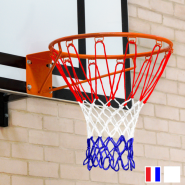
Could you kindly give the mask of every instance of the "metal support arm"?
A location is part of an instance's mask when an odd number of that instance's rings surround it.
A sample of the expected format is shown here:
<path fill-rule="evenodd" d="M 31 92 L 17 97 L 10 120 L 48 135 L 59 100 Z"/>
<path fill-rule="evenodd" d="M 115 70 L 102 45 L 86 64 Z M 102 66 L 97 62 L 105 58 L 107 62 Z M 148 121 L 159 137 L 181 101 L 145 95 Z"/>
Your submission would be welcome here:
<path fill-rule="evenodd" d="M 0 127 L 8 127 L 8 120 L 9 116 L 8 111 L 8 102 L 15 101 L 26 97 L 28 96 L 17 95 L 13 94 L 9 94 L 2 92 L 0 92 Z"/>

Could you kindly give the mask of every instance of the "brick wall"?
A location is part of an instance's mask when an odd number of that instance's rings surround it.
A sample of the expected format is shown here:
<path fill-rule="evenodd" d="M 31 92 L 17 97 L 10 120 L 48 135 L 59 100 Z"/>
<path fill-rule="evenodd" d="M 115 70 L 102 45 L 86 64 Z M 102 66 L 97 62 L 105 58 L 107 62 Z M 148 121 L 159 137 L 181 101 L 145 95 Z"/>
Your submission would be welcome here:
<path fill-rule="evenodd" d="M 139 32 L 157 35 L 165 37 L 173 41 L 175 50 L 159 83 L 156 87 L 154 92 L 141 112 L 135 135 L 134 152 L 135 156 L 136 168 L 133 172 L 120 170 L 118 174 L 111 170 L 105 171 L 98 169 L 93 169 L 89 172 L 82 164 L 85 156 L 86 142 L 86 127 L 84 118 L 79 106 L 74 104 L 52 101 L 31 98 L 9 103 L 10 121 L 8 128 L 1 128 L 0 133 L 0 185 L 93 185 L 144 184 L 144 165 L 162 166 L 169 165 L 176 165 L 181 166 L 181 184 L 185 184 L 185 170 L 184 166 L 185 162 L 185 4 L 184 0 L 128 0 L 129 4 L 129 26 L 131 32 Z M 151 47 L 151 43 L 145 41 L 139 40 L 139 46 L 138 50 L 143 50 Z"/>

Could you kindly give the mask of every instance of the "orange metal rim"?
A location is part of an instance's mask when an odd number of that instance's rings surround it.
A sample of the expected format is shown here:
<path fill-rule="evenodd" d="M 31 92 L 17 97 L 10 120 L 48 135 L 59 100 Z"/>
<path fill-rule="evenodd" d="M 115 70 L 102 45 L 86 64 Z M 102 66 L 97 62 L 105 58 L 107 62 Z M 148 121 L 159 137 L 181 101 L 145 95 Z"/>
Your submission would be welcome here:
<path fill-rule="evenodd" d="M 63 37 L 55 40 L 49 44 L 49 48 L 51 52 L 54 50 L 54 47 L 57 43 L 59 46 L 61 42 L 65 42 L 71 41 L 71 42 L 76 39 L 95 38 L 114 37 L 126 37 L 129 39 L 135 38 L 133 39 L 140 38 L 151 39 L 156 40 L 156 43 L 163 42 L 167 44 L 168 44 L 168 46 L 160 50 L 160 53 L 167 52 L 171 50 L 173 51 L 173 43 L 168 39 L 161 37 L 153 35 L 140 33 L 134 33 L 116 32 L 107 32 L 103 33 L 91 33 L 75 35 Z M 82 59 L 87 59 L 91 60 L 95 59 L 95 56 L 93 55 L 83 54 L 79 54 L 79 57 Z M 123 54 L 119 55 L 107 55 L 107 59 L 122 59 L 126 56 Z M 146 57 L 151 55 L 152 51 L 147 52 L 137 53 L 137 57 Z M 63 51 L 61 57 L 64 58 L 68 57 L 68 53 Z M 127 53 L 126 58 L 134 58 L 135 54 L 128 54 Z M 96 59 L 103 59 L 106 57 L 103 55 L 97 55 Z M 77 55 L 73 53 L 70 53 L 70 56 L 74 58 L 77 58 Z M 155 50 L 153 54 L 157 54 L 159 50 Z"/>

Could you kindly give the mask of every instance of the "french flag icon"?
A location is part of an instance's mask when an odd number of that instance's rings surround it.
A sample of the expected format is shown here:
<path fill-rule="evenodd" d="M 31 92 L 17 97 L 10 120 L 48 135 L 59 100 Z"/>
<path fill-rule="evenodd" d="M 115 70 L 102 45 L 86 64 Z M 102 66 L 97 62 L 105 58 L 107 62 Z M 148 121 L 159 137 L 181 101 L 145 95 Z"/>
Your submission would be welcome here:
<path fill-rule="evenodd" d="M 154 183 L 160 183 L 161 181 L 161 167 L 157 166 L 146 166 L 145 169 L 145 182 L 147 183 L 151 183 L 149 182 Z"/>

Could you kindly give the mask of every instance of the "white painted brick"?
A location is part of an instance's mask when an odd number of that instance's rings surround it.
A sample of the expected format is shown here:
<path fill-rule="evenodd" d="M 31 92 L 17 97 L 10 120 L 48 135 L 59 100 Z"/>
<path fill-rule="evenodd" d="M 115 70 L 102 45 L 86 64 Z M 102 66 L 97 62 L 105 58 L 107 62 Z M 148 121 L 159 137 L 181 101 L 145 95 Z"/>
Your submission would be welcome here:
<path fill-rule="evenodd" d="M 22 112 L 12 111 L 11 118 L 12 125 L 16 126 L 25 127 L 29 128 L 42 129 L 42 116 L 35 114 L 28 113 Z"/>
<path fill-rule="evenodd" d="M 140 157 L 134 157 L 135 165 L 136 167 L 134 171 L 138 171 L 143 172 L 145 171 L 145 166 L 157 166 L 157 160 L 155 159 L 151 159 Z"/>
<path fill-rule="evenodd" d="M 184 133 L 185 128 L 185 124 L 183 122 L 179 122 L 169 121 L 169 132 L 171 133 L 185 135 L 185 131 Z"/>
<path fill-rule="evenodd" d="M 5 185 L 10 185 L 10 176 L 4 174 L 0 174 L 0 184 Z M 12 183 L 12 185 L 13 185 L 13 184 Z"/>
<path fill-rule="evenodd" d="M 176 30 L 175 31 L 175 40 L 178 42 L 185 43 L 185 32 L 184 31 Z"/>
<path fill-rule="evenodd" d="M 168 105 L 175 107 L 184 108 L 185 108 L 185 97 L 176 95 L 168 94 L 167 97 Z"/>
<path fill-rule="evenodd" d="M 87 131 L 86 122 L 82 120 L 76 120 L 74 121 L 75 127 L 75 133 L 80 135 L 84 135 L 87 136 Z"/>
<path fill-rule="evenodd" d="M 134 142 L 133 146 L 134 152 L 134 156 L 144 156 L 144 146 L 141 144 L 137 144 L 139 143 Z"/>
<path fill-rule="evenodd" d="M 27 108 L 27 99 L 26 98 L 24 99 L 13 101 L 8 103 L 8 107 L 9 109 L 22 110 L 26 110 Z"/>
<path fill-rule="evenodd" d="M 87 146 L 87 137 L 74 135 L 68 134 L 63 134 L 65 133 L 61 134 L 60 135 L 60 145 L 63 147 L 71 149 L 79 149 L 86 150 Z"/>
<path fill-rule="evenodd" d="M 164 79 L 160 79 L 155 88 L 156 90 L 161 91 L 165 93 L 165 92 L 170 93 L 177 93 L 177 82 L 172 81 Z"/>
<path fill-rule="evenodd" d="M 137 172 L 133 171 L 120 171 L 119 174 L 119 182 L 125 184 L 132 184 L 143 185 L 145 181 L 144 176 L 144 174 L 142 173 Z"/>
<path fill-rule="evenodd" d="M 173 53 L 170 57 L 170 58 L 167 64 L 168 68 L 169 66 L 172 67 L 176 67 L 176 55 L 173 55 Z"/>
<path fill-rule="evenodd" d="M 28 177 L 16 176 L 12 176 L 12 185 L 43 185 L 43 179 L 40 179 Z"/>
<path fill-rule="evenodd" d="M 182 4 L 184 4 L 184 0 L 170 0 L 170 1 Z"/>
<path fill-rule="evenodd" d="M 140 53 L 149 51 L 149 49 L 145 47 L 137 46 L 137 53 Z M 134 48 L 134 54 L 135 52 L 135 46 Z M 143 57 L 143 59 L 144 59 L 144 58 Z M 144 63 L 144 60 L 143 61 Z"/>
<path fill-rule="evenodd" d="M 0 173 L 18 174 L 23 175 L 27 175 L 27 162 L 18 160 L 14 160 L 9 158 L 0 158 Z"/>
<path fill-rule="evenodd" d="M 184 60 L 185 62 L 185 57 L 183 57 L 177 56 L 177 67 L 181 69 L 185 69 L 185 63 Z"/>
<path fill-rule="evenodd" d="M 181 19 L 185 19 L 185 6 L 183 5 L 181 5 L 175 4 L 174 15 L 180 18 Z"/>
<path fill-rule="evenodd" d="M 162 15 L 154 12 L 150 11 L 140 8 L 138 8 L 138 17 L 140 18 L 151 22 L 162 23 Z"/>
<path fill-rule="evenodd" d="M 180 180 L 180 184 L 179 182 L 178 185 L 183 185 L 185 184 L 185 179 L 182 175 L 181 177 Z M 178 183 L 172 183 L 172 185 L 177 185 L 177 184 Z"/>
<path fill-rule="evenodd" d="M 163 23 L 166 27 L 167 26 L 178 29 L 185 30 L 185 22 L 181 20 L 173 18 L 167 16 L 163 16 Z"/>
<path fill-rule="evenodd" d="M 134 139 L 135 137 L 135 142 L 140 143 L 155 144 L 156 144 L 156 136 L 155 132 L 146 131 L 144 130 L 140 130 L 136 129 Z"/>
<path fill-rule="evenodd" d="M 45 185 L 75 185 L 75 182 L 74 181 L 60 180 L 50 179 L 46 179 L 45 181 Z"/>
<path fill-rule="evenodd" d="M 152 9 L 158 12 L 169 14 L 173 15 L 173 4 L 170 2 L 159 0 L 151 0 L 150 3 Z"/>
<path fill-rule="evenodd" d="M 10 143 L 5 142 L 1 141 L 0 142 L 0 156 L 3 157 L 9 157 L 10 155 L 10 150 L 11 146 Z"/>
<path fill-rule="evenodd" d="M 174 43 L 174 54 L 180 55 L 181 56 L 185 56 L 185 51 L 184 53 L 185 49 L 185 44 L 178 43 Z M 184 20 L 184 24 L 185 26 L 185 22 Z"/>
<path fill-rule="evenodd" d="M 132 0 L 128 0 L 128 3 L 135 4 L 133 5 L 138 5 L 148 8 L 150 8 L 150 4 L 149 0 L 136 0 L 138 1 Z"/>
<path fill-rule="evenodd" d="M 157 117 L 169 119 L 174 120 L 179 120 L 179 110 L 176 108 L 166 106 L 156 105 L 155 108 L 155 112 Z"/>
<path fill-rule="evenodd" d="M 151 27 L 151 34 L 167 38 L 173 40 L 174 40 L 175 34 L 173 29 L 160 25 L 156 24 L 152 24 Z"/>
<path fill-rule="evenodd" d="M 155 146 L 145 145 L 145 156 L 149 158 L 158 159 L 169 160 L 169 149 L 165 147 L 161 147 Z"/>
<path fill-rule="evenodd" d="M 157 143 L 160 145 L 175 147 L 181 147 L 181 140 L 179 135 L 174 135 L 166 133 L 164 133 L 160 132 L 162 133 L 157 133 Z"/>
<path fill-rule="evenodd" d="M 168 132 L 168 121 L 160 119 L 145 117 L 144 120 L 144 128 L 148 130 L 162 131 L 167 132 Z"/>
<path fill-rule="evenodd" d="M 28 141 L 28 133 L 26 128 L 20 128 L 8 127 L 6 128 L 2 128 L 0 134 L 0 139 L 5 140 L 13 141 L 26 142 Z"/>
<path fill-rule="evenodd" d="M 89 172 L 85 166 L 72 166 L 64 165 L 60 165 L 60 177 L 66 179 L 84 180 L 89 180 Z"/>
<path fill-rule="evenodd" d="M 128 15 L 132 17 L 137 17 L 137 8 L 134 6 L 130 4 L 128 4 Z"/>
<path fill-rule="evenodd" d="M 172 80 L 178 80 L 179 70 L 176 68 L 166 67 L 166 78 Z"/>
<path fill-rule="evenodd" d="M 48 116 L 44 116 L 43 121 L 43 128 L 46 130 L 61 132 L 73 133 L 73 121 L 72 119 L 60 118 Z"/>
<path fill-rule="evenodd" d="M 140 116 L 139 115 L 138 121 L 136 125 L 136 128 L 143 128 L 143 118 Z"/>
<path fill-rule="evenodd" d="M 12 157 L 16 158 L 27 159 L 39 160 L 43 160 L 43 149 L 42 147 L 29 144 L 13 143 L 12 146 Z"/>
<path fill-rule="evenodd" d="M 185 149 L 185 137 L 183 135 L 182 140 L 182 148 Z"/>
<path fill-rule="evenodd" d="M 111 170 L 106 170 L 108 171 L 98 168 L 92 168 L 91 171 L 91 179 L 92 181 L 101 182 L 114 183 L 118 183 L 118 174 L 114 171 L 110 169 Z"/>
<path fill-rule="evenodd" d="M 155 45 L 156 43 L 156 41 L 152 39 L 138 38 L 139 42 L 139 46 L 141 46 L 152 49 Z"/>
<path fill-rule="evenodd" d="M 57 103 L 56 101 L 46 100 L 35 98 L 28 98 L 27 101 L 27 110 L 31 112 L 45 114 L 57 116 L 58 114 L 58 110 Z"/>
<path fill-rule="evenodd" d="M 59 116 L 62 117 L 72 118 L 76 119 L 80 119 L 85 120 L 83 113 L 79 105 L 78 104 L 62 103 L 60 104 L 59 105 Z"/>
<path fill-rule="evenodd" d="M 170 157 L 172 161 L 178 161 L 182 163 L 183 162 L 185 162 L 185 151 L 183 150 L 170 148 Z"/>
<path fill-rule="evenodd" d="M 78 164 L 82 165 L 84 160 L 86 159 L 86 152 L 84 151 L 75 151 L 76 164 Z"/>
<path fill-rule="evenodd" d="M 166 94 L 161 92 L 158 92 L 154 90 L 148 100 L 149 103 L 153 103 L 158 104 L 166 105 Z"/>
<path fill-rule="evenodd" d="M 178 83 L 178 91 L 180 95 L 185 95 L 185 84 L 183 83 Z"/>
<path fill-rule="evenodd" d="M 59 134 L 57 133 L 51 132 L 47 132 L 34 130 L 30 130 L 29 133 L 29 142 L 31 143 L 38 144 L 49 145 L 54 146 L 58 146 L 59 144 Z"/>
<path fill-rule="evenodd" d="M 55 163 L 47 162 L 31 162 L 30 160 L 29 165 L 29 175 L 33 176 L 42 177 L 49 177 L 58 178 L 58 175 L 59 165 Z"/>
<path fill-rule="evenodd" d="M 62 149 L 54 148 L 47 147 L 46 149 L 45 147 L 45 160 L 51 162 L 49 161 L 53 162 L 66 163 L 74 163 L 74 152 L 72 151 Z"/>
<path fill-rule="evenodd" d="M 185 82 L 185 78 L 184 80 L 185 76 L 185 70 L 179 70 L 178 79 L 178 81 Z"/>
<path fill-rule="evenodd" d="M 159 166 L 163 167 L 161 169 L 161 173 L 164 173 L 164 166 L 180 166 L 181 170 L 181 176 L 182 174 L 182 164 L 177 162 L 167 161 L 159 160 L 158 162 L 158 166 Z"/>
<path fill-rule="evenodd" d="M 151 103 L 146 103 L 143 107 L 140 113 L 140 114 L 150 116 L 154 116 L 154 105 L 150 104 Z"/>
<path fill-rule="evenodd" d="M 180 121 L 185 121 L 185 110 L 180 110 Z"/>
<path fill-rule="evenodd" d="M 148 33 L 149 35 L 150 31 L 150 24 L 147 23 L 141 20 L 140 20 L 133 18 L 130 17 L 129 20 L 129 29 L 133 31 L 136 31 L 142 33 Z"/>
<path fill-rule="evenodd" d="M 79 181 L 75 183 L 77 184 L 75 185 L 105 185 L 103 183 L 95 182 L 83 181 Z M 108 185 L 107 183 L 106 185 Z"/>

